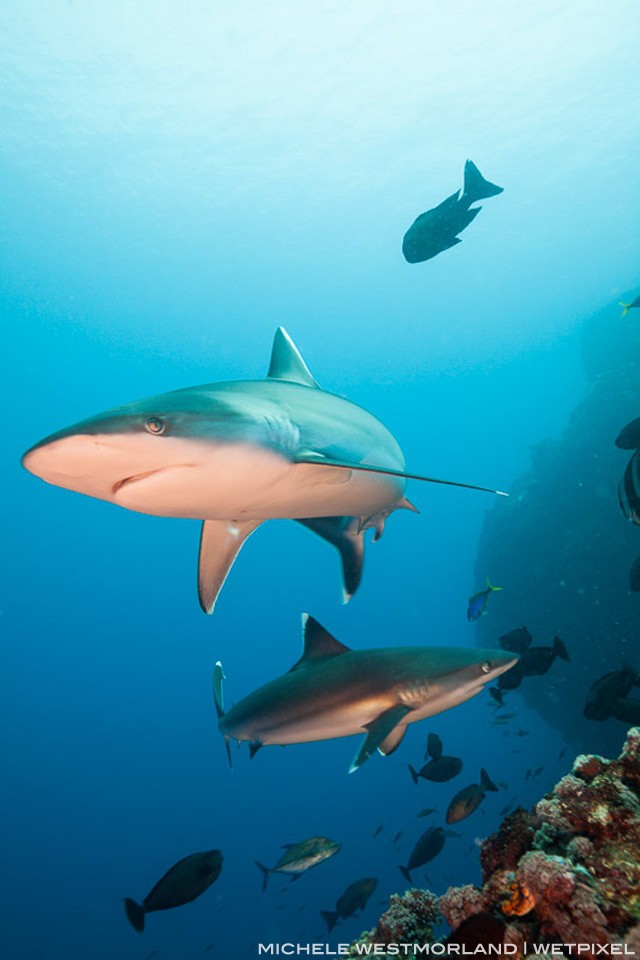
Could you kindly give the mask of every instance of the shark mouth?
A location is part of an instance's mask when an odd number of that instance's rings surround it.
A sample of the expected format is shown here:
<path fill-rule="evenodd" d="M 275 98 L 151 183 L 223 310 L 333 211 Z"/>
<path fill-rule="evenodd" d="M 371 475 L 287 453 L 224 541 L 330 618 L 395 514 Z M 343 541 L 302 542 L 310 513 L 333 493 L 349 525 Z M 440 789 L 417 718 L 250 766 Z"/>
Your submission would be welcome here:
<path fill-rule="evenodd" d="M 112 488 L 112 495 L 115 497 L 125 487 L 150 477 L 161 472 L 164 468 L 157 469 L 144 472 L 121 479 L 114 484 Z"/>

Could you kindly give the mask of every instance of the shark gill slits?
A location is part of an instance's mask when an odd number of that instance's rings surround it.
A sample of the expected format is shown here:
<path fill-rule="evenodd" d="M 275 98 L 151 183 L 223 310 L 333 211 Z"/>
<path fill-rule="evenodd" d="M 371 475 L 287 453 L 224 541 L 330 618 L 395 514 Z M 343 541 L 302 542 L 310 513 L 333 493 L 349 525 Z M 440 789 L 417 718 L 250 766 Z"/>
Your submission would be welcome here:
<path fill-rule="evenodd" d="M 145 428 L 150 434 L 158 436 L 163 435 L 166 431 L 166 422 L 162 418 L 154 416 L 146 417 L 145 424 Z"/>

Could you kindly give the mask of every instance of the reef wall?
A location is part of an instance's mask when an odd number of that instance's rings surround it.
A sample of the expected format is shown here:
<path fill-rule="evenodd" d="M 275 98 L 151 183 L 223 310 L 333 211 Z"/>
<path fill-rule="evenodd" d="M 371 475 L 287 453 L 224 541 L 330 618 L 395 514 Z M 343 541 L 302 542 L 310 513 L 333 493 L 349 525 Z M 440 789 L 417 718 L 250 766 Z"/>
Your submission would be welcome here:
<path fill-rule="evenodd" d="M 582 334 L 582 359 L 588 386 L 562 437 L 532 447 L 530 470 L 511 486 L 509 499 L 500 499 L 487 514 L 479 544 L 475 570 L 477 584 L 488 577 L 505 589 L 477 625 L 477 645 L 493 647 L 498 636 L 524 623 L 538 645 L 547 645 L 560 633 L 572 656 L 570 664 L 555 663 L 547 676 L 527 679 L 512 696 L 522 694 L 530 705 L 541 711 L 577 750 L 616 751 L 626 728 L 614 718 L 601 723 L 585 720 L 582 710 L 588 689 L 597 676 L 620 668 L 621 657 L 640 668 L 640 595 L 629 590 L 629 569 L 640 552 L 640 528 L 626 521 L 618 505 L 617 486 L 631 453 L 615 448 L 614 441 L 624 424 L 640 415 L 640 310 L 631 310 L 624 319 L 616 303 L 584 323 Z"/>

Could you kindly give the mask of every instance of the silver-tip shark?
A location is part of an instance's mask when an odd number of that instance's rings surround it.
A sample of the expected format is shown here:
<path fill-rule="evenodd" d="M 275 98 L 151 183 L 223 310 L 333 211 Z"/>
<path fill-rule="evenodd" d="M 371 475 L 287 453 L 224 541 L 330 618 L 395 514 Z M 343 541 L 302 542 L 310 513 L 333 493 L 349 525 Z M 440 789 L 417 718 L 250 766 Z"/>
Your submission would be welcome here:
<path fill-rule="evenodd" d="M 203 520 L 199 556 L 198 589 L 201 608 L 210 614 L 227 575 L 244 541 L 267 518 L 294 518 L 339 549 L 342 560 L 345 603 L 353 594 L 361 579 L 364 549 L 363 531 L 372 526 L 378 540 L 387 517 L 396 509 L 415 509 L 403 495 L 408 477 L 497 493 L 487 488 L 407 474 L 403 454 L 394 436 L 375 417 L 357 405 L 321 389 L 285 329 L 276 330 L 267 377 L 263 380 L 222 382 L 181 389 L 114 408 L 48 436 L 25 453 L 21 463 L 30 472 L 49 483 L 146 514 Z"/>
<path fill-rule="evenodd" d="M 352 650 L 333 637 L 313 617 L 303 614 L 303 654 L 289 672 L 257 689 L 225 712 L 222 693 L 223 670 L 220 661 L 214 667 L 213 690 L 220 731 L 224 736 L 230 763 L 229 740 L 249 741 L 251 757 L 263 745 L 284 745 L 344 737 L 364 733 L 365 738 L 348 771 L 355 772 L 377 749 L 384 757 L 395 751 L 401 742 L 409 724 L 445 711 L 472 698 L 488 683 L 512 667 L 519 660 L 517 655 L 505 650 L 447 647 L 407 647 Z"/>

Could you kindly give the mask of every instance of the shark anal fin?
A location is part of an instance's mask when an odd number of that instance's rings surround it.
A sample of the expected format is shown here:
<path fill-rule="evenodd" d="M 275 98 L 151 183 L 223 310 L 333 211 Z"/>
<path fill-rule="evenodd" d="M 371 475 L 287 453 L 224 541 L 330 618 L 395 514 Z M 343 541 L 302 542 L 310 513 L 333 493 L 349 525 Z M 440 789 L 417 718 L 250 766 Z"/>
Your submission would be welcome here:
<path fill-rule="evenodd" d="M 349 648 L 335 638 L 314 618 L 305 612 L 302 616 L 303 640 L 303 653 L 299 660 L 291 668 L 289 673 L 303 667 L 310 662 L 315 662 L 349 652 Z"/>
<path fill-rule="evenodd" d="M 206 613 L 212 613 L 216 600 L 234 560 L 246 539 L 263 521 L 252 519 L 243 521 L 207 520 L 203 522 L 200 541 L 198 569 L 198 594 L 201 608 Z"/>
<path fill-rule="evenodd" d="M 397 750 L 401 743 L 407 731 L 407 724 L 402 725 L 397 725 L 378 747 L 378 752 L 384 756 L 388 756 Z"/>
<path fill-rule="evenodd" d="M 249 744 L 249 751 L 250 759 L 253 759 L 258 751 L 260 750 L 263 745 L 261 741 L 251 741 Z"/>
<path fill-rule="evenodd" d="M 300 523 L 337 548 L 341 556 L 343 577 L 343 599 L 346 604 L 356 591 L 361 581 L 364 557 L 364 540 L 358 517 L 342 516 L 344 517 L 324 517 L 300 519 Z"/>
<path fill-rule="evenodd" d="M 365 739 L 350 766 L 349 773 L 355 772 L 377 749 L 381 748 L 390 736 L 395 733 L 395 728 L 412 709 L 402 704 L 399 704 L 385 711 L 370 723 L 366 725 L 367 734 Z M 398 744 L 404 733 L 399 734 Z"/>

